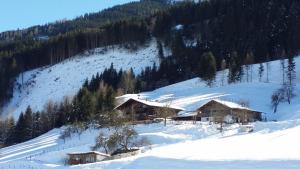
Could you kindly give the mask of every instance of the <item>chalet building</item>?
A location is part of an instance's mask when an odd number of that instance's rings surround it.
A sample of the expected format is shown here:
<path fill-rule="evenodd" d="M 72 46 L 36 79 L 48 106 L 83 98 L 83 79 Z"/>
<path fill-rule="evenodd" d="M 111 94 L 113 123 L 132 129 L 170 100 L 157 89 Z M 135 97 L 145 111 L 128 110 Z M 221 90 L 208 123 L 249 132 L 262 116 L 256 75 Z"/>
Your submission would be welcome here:
<path fill-rule="evenodd" d="M 262 120 L 262 113 L 240 105 L 232 102 L 215 99 L 209 101 L 197 109 L 197 119 L 199 119 L 202 121 L 207 121 L 220 123 L 225 122 L 232 123 L 236 122 L 240 123 L 244 123 L 258 121 Z"/>
<path fill-rule="evenodd" d="M 71 165 L 83 164 L 90 163 L 99 162 L 107 159 L 111 156 L 110 155 L 94 151 L 89 151 L 91 152 L 75 153 L 68 153 L 68 163 Z"/>
<path fill-rule="evenodd" d="M 115 110 L 119 110 L 123 116 L 126 116 L 130 118 L 134 115 L 136 120 L 150 120 L 156 118 L 157 111 L 158 111 L 161 109 L 166 109 L 169 111 L 170 111 L 174 112 L 174 116 L 180 111 L 184 110 L 185 109 L 175 106 L 169 105 L 165 103 L 162 103 L 153 101 L 149 101 L 141 99 L 135 98 L 130 98 L 125 101 L 117 106 L 116 108 L 115 106 Z"/>

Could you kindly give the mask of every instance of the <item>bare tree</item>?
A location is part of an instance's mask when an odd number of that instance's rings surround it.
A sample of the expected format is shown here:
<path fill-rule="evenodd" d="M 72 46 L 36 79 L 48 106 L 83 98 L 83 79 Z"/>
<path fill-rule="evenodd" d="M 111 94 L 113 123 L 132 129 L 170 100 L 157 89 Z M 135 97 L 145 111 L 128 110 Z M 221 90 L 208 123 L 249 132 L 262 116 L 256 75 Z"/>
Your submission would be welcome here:
<path fill-rule="evenodd" d="M 273 110 L 274 108 L 274 113 L 278 112 L 277 111 L 277 110 L 279 103 L 283 101 L 284 99 L 284 91 L 281 89 L 279 89 L 273 93 L 271 97 L 271 102 Z"/>
<path fill-rule="evenodd" d="M 254 57 L 252 53 L 250 52 L 251 53 L 247 53 L 245 63 L 246 61 L 246 74 L 247 82 L 251 81 L 252 83 L 252 67 L 253 67 L 252 65 L 254 61 Z M 250 72 L 250 81 L 249 78 L 249 70 Z"/>
<path fill-rule="evenodd" d="M 166 126 L 167 117 L 168 118 L 173 116 L 177 113 L 174 111 L 175 110 L 170 108 L 170 104 L 166 104 L 166 106 L 162 107 L 155 108 L 157 109 L 155 111 L 157 116 L 164 119 L 164 126 Z"/>
<path fill-rule="evenodd" d="M 226 65 L 226 61 L 224 58 L 221 63 L 221 65 L 222 77 L 221 82 L 222 86 L 224 86 L 225 76 L 226 71 L 225 73 Z"/>
<path fill-rule="evenodd" d="M 123 88 L 123 93 L 127 94 L 128 93 L 133 93 L 135 89 L 136 81 L 134 78 L 135 78 L 135 76 L 132 69 L 128 71 L 122 75 L 120 84 L 119 85 L 122 90 Z"/>
<path fill-rule="evenodd" d="M 282 89 L 284 92 L 284 97 L 285 97 L 287 102 L 290 104 L 291 103 L 291 99 L 295 96 L 294 92 L 294 88 L 293 85 L 285 84 L 284 84 L 282 88 Z"/>
<path fill-rule="evenodd" d="M 240 99 L 237 103 L 244 107 L 249 107 L 250 105 L 250 104 L 249 100 L 246 100 Z"/>
<path fill-rule="evenodd" d="M 270 64 L 269 59 L 270 61 L 269 56 L 267 56 L 267 57 L 266 61 L 267 59 L 266 66 L 266 82 L 269 83 L 269 76 L 270 68 Z"/>
<path fill-rule="evenodd" d="M 96 150 L 100 148 L 103 148 L 106 154 L 110 153 L 109 152 L 108 143 L 108 137 L 106 136 L 105 135 L 103 132 L 100 132 L 96 139 L 96 143 L 92 148 L 92 150 Z"/>
<path fill-rule="evenodd" d="M 96 142 L 95 146 L 92 147 L 93 150 L 100 148 L 104 149 L 106 153 L 116 153 L 116 151 L 126 152 L 130 151 L 133 147 L 138 147 L 151 144 L 149 140 L 145 137 L 138 139 L 138 134 L 132 127 L 128 126 L 125 126 L 121 128 L 116 128 L 113 134 L 109 135 L 108 137 L 106 136 L 101 132 L 97 138 L 96 137 Z"/>
<path fill-rule="evenodd" d="M 68 128 L 64 129 L 59 138 L 64 140 L 64 144 L 67 138 L 71 138 L 71 134 L 72 132 L 70 127 L 66 127 Z"/>
<path fill-rule="evenodd" d="M 285 64 L 285 60 L 283 59 L 281 59 L 280 62 L 282 74 L 282 84 L 285 84 L 285 67 L 286 69 Z"/>
<path fill-rule="evenodd" d="M 76 122 L 72 124 L 71 129 L 73 133 L 77 133 L 79 140 L 81 139 L 81 136 L 83 132 L 87 129 L 87 126 L 82 122 Z"/>

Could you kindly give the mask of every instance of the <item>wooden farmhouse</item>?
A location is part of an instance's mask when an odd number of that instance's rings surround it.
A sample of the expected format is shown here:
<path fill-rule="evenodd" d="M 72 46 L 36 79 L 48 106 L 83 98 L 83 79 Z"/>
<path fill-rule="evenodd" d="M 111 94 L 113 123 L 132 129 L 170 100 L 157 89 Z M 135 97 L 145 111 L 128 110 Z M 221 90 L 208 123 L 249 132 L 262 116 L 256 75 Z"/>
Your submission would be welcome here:
<path fill-rule="evenodd" d="M 68 163 L 71 165 L 83 164 L 90 163 L 99 162 L 104 160 L 110 157 L 110 155 L 94 151 L 89 151 L 91 152 L 75 153 L 68 153 Z"/>
<path fill-rule="evenodd" d="M 179 107 L 166 104 L 167 103 L 162 103 L 153 101 L 149 101 L 141 99 L 135 98 L 130 98 L 116 107 L 115 108 L 115 109 L 120 111 L 122 115 L 128 117 L 128 118 L 132 118 L 133 115 L 136 120 L 151 120 L 157 117 L 157 112 L 161 110 L 163 111 L 164 110 L 172 112 L 174 112 L 174 116 L 180 111 L 181 111 L 184 109 Z"/>
<path fill-rule="evenodd" d="M 232 102 L 215 99 L 209 101 L 197 109 L 197 119 L 201 119 L 201 121 L 207 121 L 221 123 L 225 122 L 229 123 L 233 123 L 237 122 L 240 123 L 244 123 L 258 121 L 262 120 L 262 113 L 240 105 Z"/>

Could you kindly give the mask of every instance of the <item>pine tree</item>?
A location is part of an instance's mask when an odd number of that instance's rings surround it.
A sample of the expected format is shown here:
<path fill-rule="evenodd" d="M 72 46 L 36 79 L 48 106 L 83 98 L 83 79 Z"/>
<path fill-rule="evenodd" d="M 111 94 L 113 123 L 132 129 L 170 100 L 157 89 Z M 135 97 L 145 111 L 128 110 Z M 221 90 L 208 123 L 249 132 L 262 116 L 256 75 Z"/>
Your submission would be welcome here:
<path fill-rule="evenodd" d="M 15 128 L 16 126 L 15 127 L 15 122 L 13 117 L 9 117 L 6 121 L 6 130 L 7 128 L 5 139 L 5 146 L 11 145 L 12 144 L 16 142 Z"/>
<path fill-rule="evenodd" d="M 32 136 L 33 130 L 33 115 L 32 110 L 30 106 L 28 106 L 25 112 L 24 119 L 24 140 L 28 140 L 32 138 L 33 138 L 33 134 Z"/>
<path fill-rule="evenodd" d="M 24 116 L 23 111 L 20 115 L 16 124 L 16 126 L 13 134 L 14 136 L 13 135 L 14 141 L 15 143 L 19 143 L 25 141 L 26 137 L 27 137 L 26 134 L 26 128 Z"/>
<path fill-rule="evenodd" d="M 38 136 L 42 133 L 40 123 L 40 119 L 41 121 L 40 116 L 40 112 L 37 112 L 33 114 L 33 123 L 32 127 L 33 125 L 32 134 L 33 138 Z"/>
<path fill-rule="evenodd" d="M 263 73 L 264 71 L 264 67 L 262 63 L 260 63 L 258 72 L 259 76 L 259 82 L 263 81 L 262 80 Z"/>
<path fill-rule="evenodd" d="M 285 84 L 284 90 L 285 88 L 285 93 L 287 100 L 289 104 L 291 103 L 291 99 L 295 96 L 294 91 L 294 81 L 296 77 L 296 74 L 295 69 L 296 65 L 294 61 L 294 58 L 293 57 L 289 57 L 288 60 L 287 76 L 288 80 L 288 84 L 286 86 Z"/>
<path fill-rule="evenodd" d="M 292 86 L 294 82 L 294 80 L 296 77 L 296 73 L 295 71 L 296 65 L 293 57 L 289 57 L 288 60 L 288 66 L 287 70 L 286 74 L 287 72 L 288 83 L 291 87 Z"/>
<path fill-rule="evenodd" d="M 281 59 L 280 62 L 282 74 L 282 85 L 286 84 L 285 83 L 285 72 L 286 74 L 285 67 L 286 69 L 285 64 L 285 60 L 283 59 Z"/>
<path fill-rule="evenodd" d="M 229 83 L 233 83 L 239 81 L 243 80 L 242 79 L 243 71 L 241 66 L 239 62 L 237 52 L 233 52 L 230 57 L 229 66 L 228 81 Z"/>
<path fill-rule="evenodd" d="M 216 73 L 216 61 L 214 55 L 210 52 L 205 52 L 207 53 L 203 53 L 201 57 L 200 68 L 199 74 L 201 78 L 207 82 L 208 86 L 212 86 L 215 79 Z"/>
<path fill-rule="evenodd" d="M 158 39 L 157 44 L 158 54 L 158 58 L 160 59 L 161 62 L 164 58 L 164 53 L 162 44 Z"/>

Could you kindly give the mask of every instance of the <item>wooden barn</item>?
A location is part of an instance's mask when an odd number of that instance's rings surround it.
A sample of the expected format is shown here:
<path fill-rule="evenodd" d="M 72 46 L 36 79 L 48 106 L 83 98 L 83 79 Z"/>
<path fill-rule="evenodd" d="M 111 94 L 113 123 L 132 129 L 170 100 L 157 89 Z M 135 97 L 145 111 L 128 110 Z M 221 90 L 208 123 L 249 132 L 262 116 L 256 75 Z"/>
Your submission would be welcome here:
<path fill-rule="evenodd" d="M 68 153 L 68 163 L 71 165 L 84 164 L 88 163 L 92 163 L 102 161 L 110 157 L 110 155 L 94 151 L 89 151 L 91 152 L 74 153 Z"/>
<path fill-rule="evenodd" d="M 197 115 L 198 120 L 200 116 L 201 121 L 207 121 L 221 123 L 225 122 L 229 123 L 233 123 L 237 122 L 240 123 L 244 123 L 258 121 L 262 120 L 262 113 L 240 105 L 236 103 L 232 102 L 215 99 L 209 101 L 197 109 L 198 114 Z"/>
<path fill-rule="evenodd" d="M 126 117 L 132 118 L 133 115 L 136 120 L 151 120 L 157 117 L 157 112 L 162 109 L 164 109 L 168 111 L 174 112 L 174 116 L 180 111 L 184 110 L 183 109 L 179 107 L 166 104 L 167 103 L 162 103 L 153 101 L 149 101 L 136 98 L 130 98 L 116 107 L 115 108 L 115 109 L 120 111 L 121 112 L 123 116 L 128 116 Z"/>

